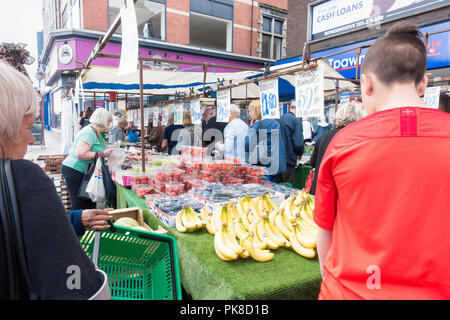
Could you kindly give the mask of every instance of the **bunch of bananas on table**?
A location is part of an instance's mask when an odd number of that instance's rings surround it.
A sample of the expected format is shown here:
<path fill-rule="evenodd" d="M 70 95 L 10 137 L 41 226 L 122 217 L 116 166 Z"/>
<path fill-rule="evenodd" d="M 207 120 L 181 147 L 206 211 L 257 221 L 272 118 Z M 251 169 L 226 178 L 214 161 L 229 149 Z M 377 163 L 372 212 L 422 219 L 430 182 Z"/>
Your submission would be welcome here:
<path fill-rule="evenodd" d="M 280 206 L 275 205 L 268 194 L 253 199 L 249 196 L 241 198 L 235 206 L 231 200 L 227 205 L 218 207 L 212 212 L 205 207 L 201 210 L 201 217 L 195 219 L 192 215 L 192 210 L 188 216 L 180 211 L 180 228 L 177 221 L 177 229 L 182 232 L 199 230 L 204 227 L 214 238 L 215 253 L 223 260 L 228 261 L 250 257 L 257 261 L 263 262 L 272 260 L 275 254 L 270 250 L 276 250 L 282 247 L 291 248 L 300 255 L 307 258 L 315 258 L 318 234 L 318 227 L 313 220 L 314 201 L 310 194 L 303 190 L 298 194 L 293 194 L 282 202 Z M 185 227 L 184 219 L 190 221 L 189 228 Z"/>

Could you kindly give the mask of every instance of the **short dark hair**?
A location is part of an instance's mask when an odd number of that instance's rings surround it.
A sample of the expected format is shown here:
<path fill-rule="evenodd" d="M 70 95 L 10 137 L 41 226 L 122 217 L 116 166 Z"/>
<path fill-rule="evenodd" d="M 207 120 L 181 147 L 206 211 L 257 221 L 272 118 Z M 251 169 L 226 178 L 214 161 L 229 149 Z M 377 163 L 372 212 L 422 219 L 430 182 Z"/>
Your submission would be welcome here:
<path fill-rule="evenodd" d="M 421 39 L 422 35 L 417 26 L 407 21 L 402 21 L 393 25 L 383 37 L 378 39 L 370 48 L 365 56 L 362 66 L 361 73 L 373 72 L 379 80 L 388 85 L 394 83 L 404 83 L 414 81 L 417 86 L 425 76 L 427 55 L 425 46 Z"/>

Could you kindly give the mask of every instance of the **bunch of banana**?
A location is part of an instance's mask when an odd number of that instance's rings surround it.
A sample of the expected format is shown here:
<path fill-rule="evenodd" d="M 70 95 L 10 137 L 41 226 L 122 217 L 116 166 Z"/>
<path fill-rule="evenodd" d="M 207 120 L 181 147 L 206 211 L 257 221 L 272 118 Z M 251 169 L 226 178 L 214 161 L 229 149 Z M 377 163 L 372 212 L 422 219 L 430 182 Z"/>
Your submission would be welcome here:
<path fill-rule="evenodd" d="M 317 247 L 318 231 L 318 227 L 313 220 L 311 212 L 310 216 L 306 211 L 307 206 L 303 206 L 300 212 L 297 216 L 296 221 L 293 225 L 294 230 L 291 235 L 291 244 L 294 251 L 303 256 L 309 258 L 315 258 L 315 248 Z"/>
<path fill-rule="evenodd" d="M 236 260 L 239 256 L 242 258 L 248 258 L 249 254 L 244 248 L 240 246 L 237 242 L 236 236 L 226 223 L 223 223 L 218 229 L 214 236 L 214 245 L 215 251 L 219 258 L 225 261 L 229 261 Z"/>
<path fill-rule="evenodd" d="M 199 218 L 194 210 L 188 206 L 184 206 L 177 214 L 176 219 L 176 227 L 177 231 L 182 232 L 192 232 L 203 228 L 204 224 L 202 220 Z"/>
<path fill-rule="evenodd" d="M 272 218 L 277 230 L 282 234 L 285 239 L 289 240 L 292 232 L 294 231 L 292 224 L 289 219 L 284 209 L 281 209 L 277 211 L 273 211 L 276 212 L 276 213 L 273 218 Z M 269 215 L 269 219 L 270 221 L 270 217 Z"/>
<path fill-rule="evenodd" d="M 245 238 L 241 239 L 240 242 L 241 247 L 243 247 L 250 256 L 250 257 L 256 261 L 261 262 L 266 262 L 272 260 L 274 256 L 274 253 L 259 246 L 258 246 L 257 241 L 255 241 L 256 233 L 255 235 L 253 231 L 250 231 Z"/>
<path fill-rule="evenodd" d="M 248 230 L 246 226 L 244 225 L 242 217 L 239 216 L 235 218 L 233 226 L 234 227 L 233 229 L 238 239 L 242 239 L 247 236 L 248 232 Z"/>
<path fill-rule="evenodd" d="M 294 222 L 296 218 L 296 214 L 300 212 L 300 206 L 297 206 L 296 203 L 296 198 L 294 194 L 282 202 L 281 208 L 284 209 L 289 221 L 292 223 Z"/>

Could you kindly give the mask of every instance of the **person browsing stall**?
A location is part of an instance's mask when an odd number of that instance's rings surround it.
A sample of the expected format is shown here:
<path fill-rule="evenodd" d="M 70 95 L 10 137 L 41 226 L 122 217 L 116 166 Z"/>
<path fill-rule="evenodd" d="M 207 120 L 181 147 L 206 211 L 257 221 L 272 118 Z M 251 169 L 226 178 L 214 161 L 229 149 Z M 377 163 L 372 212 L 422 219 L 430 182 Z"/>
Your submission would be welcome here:
<path fill-rule="evenodd" d="M 98 108 L 89 119 L 91 124 L 82 129 L 76 136 L 72 147 L 68 156 L 62 163 L 62 174 L 66 182 L 70 197 L 72 207 L 74 210 L 88 208 L 95 208 L 96 204 L 92 201 L 83 199 L 78 197 L 78 193 L 85 173 L 87 164 L 92 162 L 95 158 L 97 153 L 101 153 L 102 157 L 109 157 L 113 150 L 106 148 L 106 141 L 103 135 L 109 131 L 113 119 L 111 114 L 105 108 Z"/>
<path fill-rule="evenodd" d="M 224 132 L 224 142 L 218 142 L 215 147 L 219 152 L 223 154 L 225 159 L 228 158 L 239 158 L 243 163 L 245 160 L 245 138 L 248 132 L 248 126 L 245 122 L 240 119 L 240 107 L 234 104 L 230 104 L 230 109 L 229 124 L 225 127 Z"/>

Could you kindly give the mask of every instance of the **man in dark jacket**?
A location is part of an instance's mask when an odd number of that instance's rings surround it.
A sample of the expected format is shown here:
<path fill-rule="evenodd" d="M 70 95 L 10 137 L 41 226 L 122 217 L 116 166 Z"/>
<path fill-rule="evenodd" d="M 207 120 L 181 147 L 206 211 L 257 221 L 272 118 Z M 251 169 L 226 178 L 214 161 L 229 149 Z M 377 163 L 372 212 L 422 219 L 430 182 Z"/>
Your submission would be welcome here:
<path fill-rule="evenodd" d="M 303 129 L 301 120 L 295 116 L 296 109 L 295 104 L 291 104 L 287 113 L 277 120 L 280 124 L 281 130 L 281 136 L 285 146 L 286 154 L 286 169 L 281 175 L 281 182 L 285 182 L 290 183 L 294 186 L 295 180 L 295 169 L 297 165 L 297 158 L 303 154 L 304 150 Z"/>

